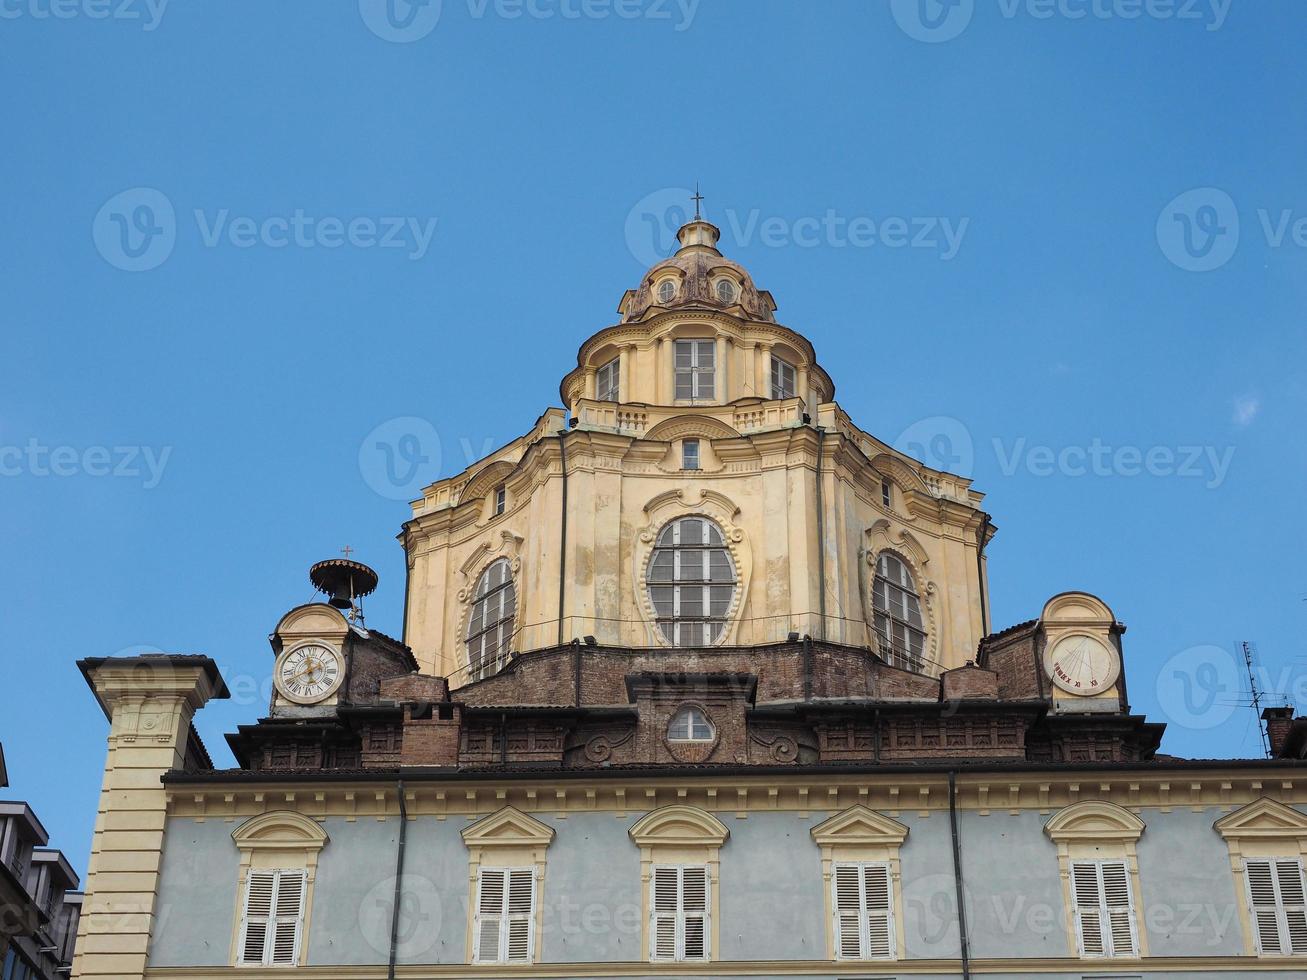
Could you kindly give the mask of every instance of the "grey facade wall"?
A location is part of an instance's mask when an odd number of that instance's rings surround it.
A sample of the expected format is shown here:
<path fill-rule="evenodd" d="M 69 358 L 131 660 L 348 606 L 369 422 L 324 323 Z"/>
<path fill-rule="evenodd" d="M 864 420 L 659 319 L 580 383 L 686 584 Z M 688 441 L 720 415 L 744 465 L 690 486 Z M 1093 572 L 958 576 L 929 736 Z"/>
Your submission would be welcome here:
<path fill-rule="evenodd" d="M 829 814 L 813 810 L 806 818 L 792 812 L 719 813 L 731 836 L 721 853 L 717 959 L 722 961 L 817 960 L 826 958 L 820 851 L 808 831 Z M 1078 961 L 1071 945 L 1055 847 L 1042 829 L 1052 814 L 995 810 L 987 815 L 965 810 L 959 814 L 967 914 L 973 958 L 1035 957 L 1066 958 L 1069 974 L 1100 973 L 1111 964 Z M 630 962 L 640 959 L 642 904 L 639 851 L 626 832 L 639 816 L 595 812 L 537 816 L 555 829 L 541 895 L 544 925 L 539 961 L 558 963 Z M 1140 814 L 1148 826 L 1138 845 L 1142 893 L 1136 898 L 1153 956 L 1239 956 L 1244 952 L 1237 895 L 1225 843 L 1211 826 L 1224 811 L 1176 806 L 1169 812 L 1145 808 Z M 304 961 L 309 965 L 379 965 L 387 961 L 394 894 L 398 819 L 330 818 L 323 825 L 331 840 L 320 853 Z M 236 925 L 239 854 L 230 834 L 239 823 L 174 817 L 168 824 L 150 963 L 154 967 L 226 966 Z M 400 963 L 465 963 L 469 910 L 468 854 L 460 835 L 468 820 L 423 816 L 408 823 L 405 877 L 401 891 L 399 951 Z M 951 839 L 946 811 L 924 817 L 905 811 L 898 818 L 910 828 L 901 853 L 905 959 L 957 958 L 959 950 Z"/>

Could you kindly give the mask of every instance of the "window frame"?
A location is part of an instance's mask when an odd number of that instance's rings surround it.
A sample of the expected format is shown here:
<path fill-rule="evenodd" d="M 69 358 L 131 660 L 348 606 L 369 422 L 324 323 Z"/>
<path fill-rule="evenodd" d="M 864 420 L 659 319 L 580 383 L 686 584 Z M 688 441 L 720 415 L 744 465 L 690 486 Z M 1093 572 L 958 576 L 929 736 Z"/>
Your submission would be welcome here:
<path fill-rule="evenodd" d="M 469 603 L 464 642 L 468 681 L 479 680 L 494 674 L 508 657 L 516 631 L 517 592 L 512 563 L 505 557 L 500 557 L 488 564 L 478 577 Z M 505 570 L 505 579 L 498 584 L 490 585 L 490 574 L 501 565 Z M 492 599 L 499 599 L 495 618 L 492 623 L 487 616 Z M 487 645 L 492 634 L 497 636 L 493 648 Z M 478 655 L 474 658 L 474 644 L 478 645 Z M 507 593 L 509 600 L 503 598 Z"/>
<path fill-rule="evenodd" d="M 682 470 L 689 471 L 701 471 L 701 441 L 697 438 L 687 438 L 682 440 Z"/>
<path fill-rule="evenodd" d="M 849 962 L 892 961 L 897 959 L 897 934 L 895 920 L 893 867 L 889 860 L 864 861 L 835 860 L 830 869 L 833 948 L 836 960 Z M 859 907 L 852 913 L 840 907 L 840 873 L 851 869 L 857 874 Z M 866 888 L 868 870 L 882 871 L 884 876 L 885 908 L 872 910 Z M 855 914 L 858 919 L 858 956 L 844 955 L 843 919 Z M 870 923 L 873 914 L 883 919 L 886 950 L 882 955 L 872 952 Z"/>
<path fill-rule="evenodd" d="M 620 402 L 620 355 L 606 362 L 596 369 L 595 397 L 597 401 L 608 402 Z"/>
<path fill-rule="evenodd" d="M 534 817 L 509 804 L 461 829 L 460 834 L 468 852 L 468 897 L 466 920 L 466 949 L 464 961 L 469 964 L 497 962 L 480 958 L 482 918 L 481 905 L 483 876 L 485 872 L 527 872 L 531 874 L 532 889 L 527 960 L 510 960 L 497 965 L 518 965 L 538 962 L 543 938 L 543 900 L 548 850 L 556 834 L 555 830 Z M 505 948 L 508 932 L 501 931 L 499 949 Z M 506 905 L 510 896 L 506 887 L 504 899 Z"/>
<path fill-rule="evenodd" d="M 798 368 L 773 352 L 770 357 L 770 392 L 772 400 L 783 400 L 798 397 Z"/>
<path fill-rule="evenodd" d="M 713 886 L 711 869 L 707 863 L 656 863 L 651 867 L 648 902 L 649 914 L 649 963 L 707 963 L 712 961 L 712 900 Z M 674 872 L 677 886 L 676 904 L 673 912 L 660 911 L 657 902 L 660 872 Z M 686 872 L 702 874 L 703 892 L 703 909 L 690 910 L 686 906 Z M 660 920 L 672 919 L 673 929 L 673 955 L 659 955 L 658 940 Z M 688 924 L 691 919 L 700 919 L 700 938 L 703 955 L 689 956 L 686 951 Z"/>
<path fill-rule="evenodd" d="M 716 727 L 704 709 L 698 705 L 690 704 L 679 707 L 667 724 L 667 741 L 683 744 L 707 744 L 716 741 Z M 672 733 L 682 716 L 688 719 L 685 736 L 680 736 Z M 701 721 L 706 733 L 696 736 L 696 714 Z"/>
<path fill-rule="evenodd" d="M 321 825 L 300 813 L 287 810 L 272 810 L 247 819 L 232 832 L 231 837 L 240 854 L 240 872 L 235 893 L 234 923 L 228 962 L 235 968 L 283 969 L 307 965 L 307 940 L 310 930 L 318 855 L 330 840 Z M 291 962 L 275 962 L 275 920 L 286 916 L 275 914 L 282 875 L 300 875 L 301 885 Z M 259 962 L 246 961 L 246 932 L 249 927 L 251 890 L 256 876 L 273 874 L 275 882 L 264 927 L 262 958 Z M 274 943 L 267 942 L 270 935 L 274 937 Z"/>
<path fill-rule="evenodd" d="M 472 963 L 477 964 L 495 964 L 502 965 L 531 964 L 536 961 L 535 938 L 539 896 L 536 868 L 533 864 L 521 866 L 479 866 L 477 870 L 475 903 L 473 907 L 473 932 Z M 484 910 L 485 884 L 487 875 L 501 876 L 500 912 L 488 913 Z M 515 876 L 525 877 L 529 885 L 529 894 L 526 911 L 513 911 L 513 884 Z M 487 958 L 482 956 L 483 930 L 492 917 L 497 929 L 495 958 Z M 514 922 L 525 924 L 526 952 L 524 957 L 512 957 L 512 926 Z"/>
<path fill-rule="evenodd" d="M 663 641 L 672 647 L 683 648 L 716 645 L 725 639 L 740 590 L 740 575 L 725 532 L 715 520 L 703 515 L 683 515 L 669 521 L 658 531 L 645 568 L 644 579 L 645 593 L 654 615 L 654 625 Z M 661 554 L 671 552 L 670 578 L 654 580 L 653 573 Z M 683 529 L 691 522 L 699 522 L 703 528 L 703 540 L 696 542 L 683 540 Z M 701 577 L 693 577 L 694 569 L 687 570 L 683 555 L 697 553 L 702 556 Z M 724 557 L 729 578 L 722 580 L 713 579 L 714 555 Z M 730 588 L 730 593 L 720 614 L 713 614 L 715 589 Z M 671 607 L 670 616 L 662 613 L 655 589 L 670 589 Z M 700 642 L 695 643 L 693 630 L 682 630 L 686 625 L 699 627 Z M 692 593 L 699 589 L 696 615 Z M 691 611 L 682 612 L 688 598 Z M 663 539 L 670 534 L 669 543 Z M 717 542 L 712 540 L 715 531 Z"/>
<path fill-rule="evenodd" d="M 736 305 L 740 299 L 740 287 L 735 281 L 723 275 L 715 281 L 713 285 L 714 299 L 724 305 Z M 723 296 L 723 290 L 728 292 L 730 296 Z"/>
<path fill-rule="evenodd" d="M 912 566 L 901 554 L 884 549 L 876 557 L 872 586 L 873 629 L 878 639 L 886 662 L 895 667 L 917 673 L 925 673 L 928 634 L 925 611 Z M 882 571 L 882 563 L 896 562 L 907 582 L 895 581 Z M 910 617 L 914 610 L 919 623 L 913 623 Z M 881 603 L 882 590 L 885 597 L 883 609 Z M 897 598 L 899 610 L 895 609 L 894 602 Z"/>
<path fill-rule="evenodd" d="M 675 339 L 673 345 L 673 401 L 693 403 L 716 401 L 717 388 L 717 362 L 715 338 L 692 337 Z M 688 394 L 682 394 L 682 378 L 688 379 Z M 681 365 L 683 351 L 688 352 L 688 364 Z M 703 383 L 707 377 L 707 392 L 703 391 Z"/>
<path fill-rule="evenodd" d="M 1071 885 L 1077 953 L 1082 959 L 1134 959 L 1139 957 L 1139 916 L 1128 862 L 1123 858 L 1073 859 L 1070 863 Z M 1121 883 L 1124 887 L 1126 902 L 1124 906 L 1111 904 L 1106 873 L 1106 868 L 1119 869 Z M 1079 873 L 1083 869 L 1094 869 L 1096 903 L 1081 903 Z M 1130 948 L 1123 952 L 1117 950 L 1117 938 L 1113 914 L 1122 912 L 1126 915 L 1130 941 Z M 1092 952 L 1086 948 L 1087 925 L 1085 915 L 1090 912 L 1097 917 L 1098 937 L 1101 952 Z"/>
<path fill-rule="evenodd" d="M 505 513 L 506 507 L 506 487 L 503 483 L 495 488 L 493 511 L 493 516 L 501 516 Z"/>
<path fill-rule="evenodd" d="M 308 871 L 304 868 L 258 868 L 249 870 L 246 876 L 242 913 L 237 942 L 237 967 L 295 968 L 301 965 L 301 958 L 308 887 Z M 255 915 L 251 910 L 256 880 L 271 877 L 267 912 Z M 298 896 L 294 913 L 281 912 L 283 881 L 298 880 Z M 279 931 L 284 919 L 293 923 L 289 960 L 278 961 Z M 250 932 L 260 924 L 263 928 L 263 935 L 260 941 L 260 957 L 257 961 L 246 958 L 250 947 Z"/>
<path fill-rule="evenodd" d="M 1307 868 L 1298 856 L 1273 857 L 1260 856 L 1243 858 L 1243 874 L 1248 912 L 1253 941 L 1259 957 L 1307 956 L 1307 926 L 1301 927 L 1299 948 L 1294 950 L 1294 928 L 1289 921 L 1289 912 L 1297 912 L 1300 918 L 1307 920 Z M 1272 906 L 1256 904 L 1249 864 L 1267 864 L 1275 902 Z M 1301 901 L 1290 904 L 1284 900 L 1279 868 L 1282 864 L 1296 868 Z M 1267 950 L 1263 945 L 1258 911 L 1268 909 L 1274 910 L 1278 950 Z"/>
<path fill-rule="evenodd" d="M 658 283 L 655 288 L 655 296 L 659 305 L 666 305 L 671 302 L 676 298 L 678 291 L 678 286 L 676 280 L 672 278 L 665 278 Z M 664 296 L 663 294 L 670 286 L 670 295 Z"/>

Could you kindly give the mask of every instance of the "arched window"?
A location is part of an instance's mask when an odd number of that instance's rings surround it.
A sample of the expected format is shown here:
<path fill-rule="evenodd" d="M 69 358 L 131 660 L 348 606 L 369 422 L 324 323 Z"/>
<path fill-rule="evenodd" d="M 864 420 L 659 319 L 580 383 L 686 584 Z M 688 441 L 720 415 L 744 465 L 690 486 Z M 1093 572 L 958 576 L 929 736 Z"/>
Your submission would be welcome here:
<path fill-rule="evenodd" d="M 668 737 L 670 741 L 693 742 L 711 742 L 715 737 L 715 729 L 703 711 L 695 706 L 685 706 L 676 712 L 669 725 Z"/>
<path fill-rule="evenodd" d="M 651 557 L 647 577 L 649 593 L 661 632 L 668 642 L 681 647 L 701 646 L 717 642 L 724 633 L 727 613 L 734 597 L 737 581 L 734 565 L 720 529 L 710 520 L 700 517 L 685 517 L 670 523 L 661 531 Z"/>
<path fill-rule="evenodd" d="M 666 304 L 672 301 L 676 293 L 676 283 L 669 279 L 664 281 L 659 285 L 657 294 L 660 302 Z"/>
<path fill-rule="evenodd" d="M 516 596 L 510 565 L 507 559 L 498 559 L 482 573 L 477 585 L 468 629 L 467 648 L 469 680 L 477 680 L 495 673 L 507 657 L 514 632 Z"/>
<path fill-rule="evenodd" d="M 880 641 L 882 653 L 892 665 L 911 671 L 922 672 L 924 661 L 925 632 L 918 594 L 909 569 L 898 556 L 886 552 L 879 555 L 873 587 L 875 629 Z"/>
<path fill-rule="evenodd" d="M 725 304 L 730 304 L 734 302 L 736 298 L 736 290 L 734 284 L 725 279 L 720 279 L 716 285 L 716 291 L 719 301 Z"/>

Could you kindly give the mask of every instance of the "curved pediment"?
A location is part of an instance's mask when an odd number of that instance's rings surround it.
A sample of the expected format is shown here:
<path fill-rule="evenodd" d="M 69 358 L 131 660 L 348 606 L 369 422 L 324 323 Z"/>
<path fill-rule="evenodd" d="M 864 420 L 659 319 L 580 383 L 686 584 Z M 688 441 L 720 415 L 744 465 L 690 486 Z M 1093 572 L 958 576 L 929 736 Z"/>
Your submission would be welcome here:
<path fill-rule="evenodd" d="M 319 849 L 329 842 L 329 836 L 318 823 L 302 814 L 290 811 L 271 811 L 254 817 L 244 822 L 232 832 L 232 838 L 241 850 L 266 848 L 285 849 Z"/>
<path fill-rule="evenodd" d="M 741 434 L 728 424 L 710 416 L 686 414 L 673 417 L 660 422 L 644 433 L 641 438 L 647 441 L 670 442 L 687 436 L 711 439 L 737 438 Z"/>
<path fill-rule="evenodd" d="M 1051 598 L 1044 607 L 1040 619 L 1046 623 L 1115 623 L 1115 616 L 1105 602 L 1095 596 L 1083 592 L 1071 591 L 1062 593 Z"/>
<path fill-rule="evenodd" d="M 1267 797 L 1263 797 L 1218 819 L 1213 826 L 1225 839 L 1258 838 L 1302 839 L 1307 837 L 1307 814 Z"/>
<path fill-rule="evenodd" d="M 825 846 L 846 844 L 859 845 L 901 845 L 910 831 L 906 825 L 859 804 L 846 809 L 811 828 L 810 833 L 815 843 Z"/>
<path fill-rule="evenodd" d="M 514 470 L 515 464 L 506 460 L 501 460 L 489 464 L 472 476 L 460 492 L 458 500 L 460 504 L 484 497 L 505 480 Z"/>
<path fill-rule="evenodd" d="M 894 481 L 902 489 L 911 489 L 933 496 L 929 487 L 916 469 L 897 455 L 887 452 L 880 452 L 869 461 L 872 469 Z"/>
<path fill-rule="evenodd" d="M 350 624 L 340 611 L 325 603 L 316 602 L 299 606 L 286 613 L 279 622 L 274 632 L 278 634 L 299 636 L 304 635 L 335 635 L 347 632 Z"/>
<path fill-rule="evenodd" d="M 635 843 L 642 846 L 661 845 L 705 846 L 719 846 L 729 838 L 729 830 L 714 815 L 698 808 L 678 804 L 660 808 L 645 815 L 630 828 L 629 835 Z"/>
<path fill-rule="evenodd" d="M 1045 826 L 1045 833 L 1056 842 L 1136 841 L 1144 832 L 1146 826 L 1140 817 L 1118 805 L 1104 801 L 1083 801 L 1066 807 L 1055 813 Z"/>

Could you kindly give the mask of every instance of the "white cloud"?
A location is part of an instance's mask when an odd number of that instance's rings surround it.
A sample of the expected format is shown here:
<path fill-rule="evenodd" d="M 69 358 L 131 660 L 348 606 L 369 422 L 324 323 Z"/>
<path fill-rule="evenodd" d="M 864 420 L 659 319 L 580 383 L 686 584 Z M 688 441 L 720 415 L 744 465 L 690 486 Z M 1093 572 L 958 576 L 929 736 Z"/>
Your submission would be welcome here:
<path fill-rule="evenodd" d="M 1251 424 L 1257 416 L 1261 407 L 1261 399 L 1254 395 L 1245 395 L 1235 399 L 1232 421 L 1238 426 L 1245 427 Z"/>

